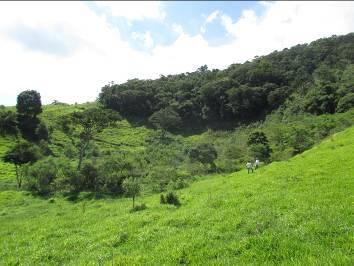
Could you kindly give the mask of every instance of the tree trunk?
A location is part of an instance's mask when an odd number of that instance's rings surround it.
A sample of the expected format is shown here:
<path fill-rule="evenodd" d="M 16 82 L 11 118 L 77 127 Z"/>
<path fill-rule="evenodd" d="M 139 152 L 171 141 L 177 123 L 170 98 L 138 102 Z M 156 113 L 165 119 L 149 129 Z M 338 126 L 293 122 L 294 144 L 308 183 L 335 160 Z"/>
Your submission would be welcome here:
<path fill-rule="evenodd" d="M 85 155 L 86 148 L 88 147 L 89 141 L 87 141 L 87 143 L 83 145 L 80 149 L 79 154 L 79 160 L 77 169 L 80 170 L 81 170 L 81 167 L 83 159 Z"/>

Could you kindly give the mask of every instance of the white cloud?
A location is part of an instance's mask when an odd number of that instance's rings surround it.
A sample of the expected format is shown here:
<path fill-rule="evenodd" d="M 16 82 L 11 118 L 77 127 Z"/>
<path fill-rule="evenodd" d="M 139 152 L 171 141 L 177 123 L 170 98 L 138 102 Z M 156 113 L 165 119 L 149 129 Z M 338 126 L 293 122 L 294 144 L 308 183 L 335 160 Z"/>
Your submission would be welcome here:
<path fill-rule="evenodd" d="M 110 11 L 113 16 L 119 17 L 123 17 L 131 21 L 136 20 L 142 20 L 146 18 L 153 19 L 163 20 L 167 14 L 163 10 L 161 6 L 161 2 L 153 1 L 95 1 L 96 4 L 101 7 L 106 8 Z"/>
<path fill-rule="evenodd" d="M 265 7 L 265 12 L 258 17 L 253 10 L 244 10 L 241 17 L 234 23 L 230 17 L 224 14 L 221 17 L 221 24 L 225 27 L 226 31 L 237 39 L 238 44 L 246 46 L 250 44 L 253 49 L 259 46 L 258 51 L 261 53 L 269 52 L 276 49 L 280 49 L 301 43 L 309 42 L 322 37 L 328 37 L 334 34 L 344 34 L 354 31 L 354 2 L 348 2 L 274 2 L 263 4 Z"/>
<path fill-rule="evenodd" d="M 184 31 L 182 26 L 178 24 L 174 23 L 172 26 L 172 30 L 176 33 L 180 35 L 184 34 Z"/>
<path fill-rule="evenodd" d="M 131 35 L 134 40 L 137 40 L 143 42 L 144 46 L 147 48 L 151 48 L 153 46 L 154 42 L 153 37 L 152 39 L 151 32 L 149 31 L 144 32 L 146 33 L 141 33 L 133 32 L 132 35 Z"/>
<path fill-rule="evenodd" d="M 122 40 L 119 30 L 107 22 L 105 16 L 99 16 L 93 12 L 82 2 L 0 2 L 0 104 L 15 104 L 17 94 L 24 89 L 36 89 L 41 93 L 43 102 L 48 103 L 55 99 L 69 103 L 95 100 L 102 86 L 113 80 L 120 83 L 132 78 L 156 78 L 161 74 L 165 75 L 196 70 L 200 66 L 206 64 L 211 68 L 224 68 L 233 63 L 246 61 L 257 55 L 261 55 L 290 46 L 337 34 L 344 34 L 354 31 L 354 2 L 324 2 L 320 3 L 296 2 L 273 2 L 266 4 L 263 14 L 259 15 L 250 10 L 244 11 L 241 17 L 236 20 L 221 12 L 214 20 L 220 22 L 234 39 L 231 43 L 211 47 L 201 34 L 193 36 L 186 34 L 181 26 L 176 24 L 171 28 L 180 36 L 170 45 L 160 45 L 151 38 L 151 32 L 145 31 L 141 40 L 151 49 L 149 53 L 139 52 L 131 48 L 128 43 Z M 29 34 L 44 32 L 56 34 L 42 40 L 44 46 L 48 39 L 60 48 L 60 44 L 71 51 L 64 54 L 58 54 L 56 49 L 33 49 L 28 40 L 14 37 L 10 32 L 17 30 L 29 30 Z M 39 45 L 41 39 L 35 39 Z"/>

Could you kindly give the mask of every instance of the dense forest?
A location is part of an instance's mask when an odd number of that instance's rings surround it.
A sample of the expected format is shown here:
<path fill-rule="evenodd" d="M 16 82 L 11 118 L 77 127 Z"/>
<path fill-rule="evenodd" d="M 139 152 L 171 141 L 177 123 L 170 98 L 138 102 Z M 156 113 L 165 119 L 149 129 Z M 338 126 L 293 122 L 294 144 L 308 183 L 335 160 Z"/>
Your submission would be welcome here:
<path fill-rule="evenodd" d="M 2 107 L 0 111 L 0 134 L 13 140 L 14 145 L 4 153 L 3 160 L 6 164 L 15 166 L 17 189 L 26 189 L 43 196 L 56 192 L 75 193 L 86 191 L 116 195 L 126 195 L 134 198 L 142 192 L 161 192 L 183 188 L 200 175 L 218 172 L 232 172 L 240 170 L 246 161 L 258 157 L 264 163 L 285 160 L 308 149 L 330 134 L 344 129 L 354 123 L 354 33 L 343 36 L 335 36 L 300 45 L 264 56 L 255 58 L 242 64 L 234 64 L 223 70 L 209 70 L 207 66 L 199 67 L 196 72 L 165 76 L 155 80 L 144 80 L 134 79 L 122 84 L 109 84 L 103 87 L 97 102 L 86 105 L 68 105 L 56 102 L 48 106 L 42 106 L 40 94 L 33 90 L 26 90 L 18 95 L 16 108 Z M 54 116 L 48 116 L 50 108 L 57 108 Z M 168 195 L 172 202 L 178 202 L 173 193 Z"/>
<path fill-rule="evenodd" d="M 104 87 L 99 96 L 99 102 L 106 107 L 117 111 L 126 118 L 148 119 L 151 124 L 169 131 L 183 131 L 189 127 L 203 126 L 220 128 L 224 124 L 233 126 L 261 119 L 272 112 L 276 111 L 286 114 L 311 113 L 316 115 L 348 111 L 354 104 L 354 33 L 343 36 L 320 39 L 309 44 L 298 45 L 280 52 L 276 51 L 266 56 L 256 57 L 252 61 L 241 64 L 234 64 L 223 70 L 214 69 L 210 71 L 206 65 L 199 68 L 195 72 L 176 75 L 163 76 L 155 80 L 144 80 L 134 79 L 122 84 L 110 84 Z"/>

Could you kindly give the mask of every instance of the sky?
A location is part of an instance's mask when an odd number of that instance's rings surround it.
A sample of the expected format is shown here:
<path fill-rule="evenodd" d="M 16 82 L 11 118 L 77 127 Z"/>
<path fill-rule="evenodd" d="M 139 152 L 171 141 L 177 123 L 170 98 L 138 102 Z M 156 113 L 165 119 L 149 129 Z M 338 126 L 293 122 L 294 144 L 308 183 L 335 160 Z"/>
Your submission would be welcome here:
<path fill-rule="evenodd" d="M 22 91 L 29 89 L 37 90 L 41 95 L 43 104 L 49 104 L 55 100 L 68 103 L 95 101 L 103 86 L 111 82 L 121 83 L 134 78 L 144 79 L 157 78 L 161 75 L 167 75 L 194 71 L 199 67 L 206 64 L 211 69 L 223 69 L 234 63 L 241 63 L 259 56 L 299 44 L 308 43 L 317 39 L 354 32 L 354 1 L 337 2 L 253 1 L 166 1 L 116 2 L 90 1 L 6 2 L 0 1 L 0 105 L 15 105 L 17 95 Z"/>

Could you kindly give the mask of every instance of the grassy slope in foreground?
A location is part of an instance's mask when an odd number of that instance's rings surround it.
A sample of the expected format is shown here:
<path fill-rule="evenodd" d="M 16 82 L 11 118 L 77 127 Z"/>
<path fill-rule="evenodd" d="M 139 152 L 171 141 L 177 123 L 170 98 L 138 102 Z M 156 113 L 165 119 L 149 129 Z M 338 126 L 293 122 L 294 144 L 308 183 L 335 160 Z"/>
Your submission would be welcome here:
<path fill-rule="evenodd" d="M 257 171 L 251 176 L 243 171 L 229 175 L 211 177 L 192 184 L 190 188 L 179 191 L 183 205 L 178 209 L 172 206 L 159 205 L 159 195 L 137 199 L 150 207 L 142 212 L 128 213 L 131 203 L 129 199 L 114 200 L 112 199 L 90 200 L 72 203 L 57 197 L 54 202 L 32 197 L 22 192 L 0 192 L 0 259 L 3 264 L 19 263 L 25 265 L 55 264 L 88 265 L 96 265 L 100 263 L 114 264 L 177 264 L 182 263 L 203 264 L 287 264 L 350 265 L 353 261 L 353 200 L 352 196 L 354 188 L 354 126 L 328 139 L 316 147 L 285 162 L 274 163 Z"/>

